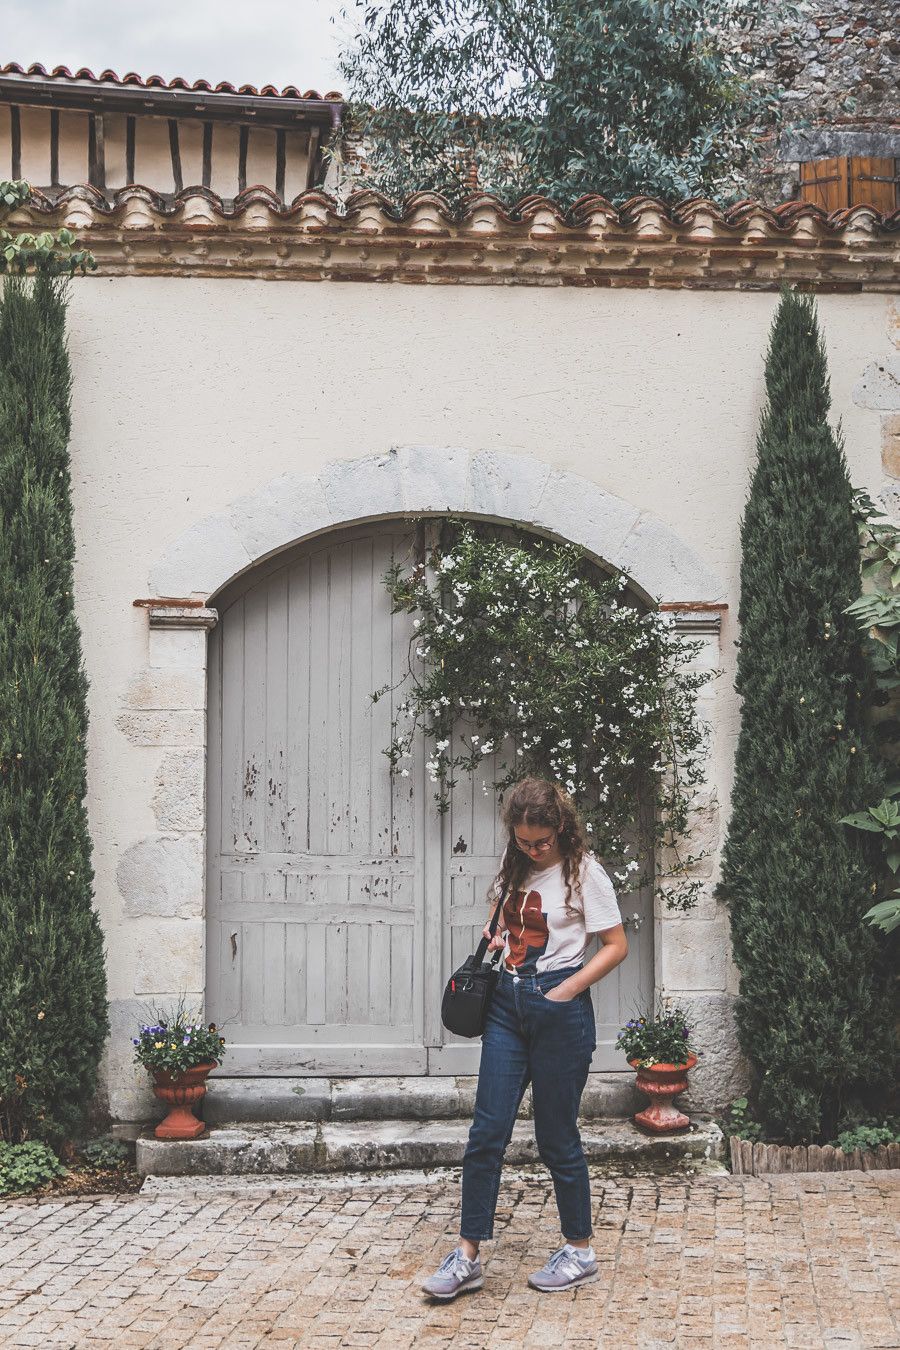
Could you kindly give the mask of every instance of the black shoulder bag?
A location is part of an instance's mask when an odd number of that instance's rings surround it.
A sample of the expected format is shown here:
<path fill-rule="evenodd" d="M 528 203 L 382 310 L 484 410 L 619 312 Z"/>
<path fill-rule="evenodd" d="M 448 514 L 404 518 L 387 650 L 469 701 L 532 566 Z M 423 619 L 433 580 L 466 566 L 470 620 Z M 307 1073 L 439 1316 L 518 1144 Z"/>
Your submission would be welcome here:
<path fill-rule="evenodd" d="M 474 954 L 468 957 L 449 979 L 444 991 L 441 1008 L 442 1024 L 454 1034 L 464 1037 L 476 1037 L 482 1034 L 490 1004 L 499 976 L 499 960 L 503 950 L 496 951 L 489 960 L 485 960 L 489 939 L 483 936 Z M 500 897 L 490 923 L 489 930 L 492 939 L 496 932 L 504 897 Z"/>

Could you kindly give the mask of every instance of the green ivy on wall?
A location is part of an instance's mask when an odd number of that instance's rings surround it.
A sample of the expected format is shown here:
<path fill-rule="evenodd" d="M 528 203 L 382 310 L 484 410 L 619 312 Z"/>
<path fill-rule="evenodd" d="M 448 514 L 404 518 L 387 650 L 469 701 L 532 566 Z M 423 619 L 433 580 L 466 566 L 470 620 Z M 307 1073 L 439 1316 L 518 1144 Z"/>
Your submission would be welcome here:
<path fill-rule="evenodd" d="M 654 845 L 661 842 L 674 862 L 659 890 L 670 908 L 691 909 L 700 883 L 686 874 L 702 855 L 684 856 L 677 845 L 687 829 L 695 787 L 703 779 L 704 736 L 696 715 L 696 693 L 712 674 L 688 669 L 700 645 L 677 636 L 671 615 L 642 611 L 626 593 L 625 575 L 603 576 L 576 547 L 537 541 L 511 541 L 452 520 L 418 557 L 395 563 L 384 578 L 394 609 L 410 615 L 415 629 L 406 670 L 398 683 L 375 691 L 373 700 L 402 687 L 387 750 L 394 775 L 410 776 L 416 731 L 422 729 L 431 748 L 426 765 L 439 812 L 448 811 L 451 790 L 460 772 L 474 775 L 485 760 L 492 770 L 481 790 L 502 792 L 526 774 L 556 779 L 579 804 L 594 851 L 605 861 L 622 889 L 632 890 L 651 881 Z"/>
<path fill-rule="evenodd" d="M 96 268 L 96 261 L 88 251 L 75 249 L 76 236 L 67 229 L 44 231 L 39 233 L 21 232 L 13 234 L 0 224 L 0 273 L 10 272 L 15 273 L 38 272 L 49 275 L 73 275 L 79 271 L 83 274 Z M 31 187 L 27 182 L 2 180 L 0 184 L 0 222 L 12 211 L 26 203 L 31 195 Z"/>

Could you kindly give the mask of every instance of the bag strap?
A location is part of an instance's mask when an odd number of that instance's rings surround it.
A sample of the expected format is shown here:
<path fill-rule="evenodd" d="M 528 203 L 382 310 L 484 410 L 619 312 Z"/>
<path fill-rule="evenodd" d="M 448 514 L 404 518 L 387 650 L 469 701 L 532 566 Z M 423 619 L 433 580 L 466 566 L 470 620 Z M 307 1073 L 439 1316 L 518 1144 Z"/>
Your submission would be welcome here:
<path fill-rule="evenodd" d="M 490 923 L 489 930 L 491 939 L 495 936 L 505 896 L 501 894 Z M 487 951 L 489 939 L 482 936 L 474 955 L 474 964 L 479 965 L 483 963 Z M 492 954 L 489 964 L 493 964 L 500 954 L 499 950 Z"/>

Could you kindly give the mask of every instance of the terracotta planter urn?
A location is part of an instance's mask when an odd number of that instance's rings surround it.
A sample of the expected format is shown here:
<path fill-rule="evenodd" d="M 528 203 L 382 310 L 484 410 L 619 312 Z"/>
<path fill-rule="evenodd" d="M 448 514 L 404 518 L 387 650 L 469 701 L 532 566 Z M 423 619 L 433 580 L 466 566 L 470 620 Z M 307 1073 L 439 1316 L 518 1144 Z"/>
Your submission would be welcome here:
<path fill-rule="evenodd" d="M 675 1108 L 672 1103 L 672 1098 L 688 1089 L 687 1074 L 697 1063 L 697 1055 L 690 1055 L 683 1064 L 659 1063 L 645 1067 L 635 1058 L 628 1062 L 637 1070 L 636 1087 L 650 1098 L 651 1104 L 632 1118 L 636 1126 L 643 1131 L 652 1134 L 667 1134 L 687 1131 L 691 1123 L 689 1117 Z"/>
<path fill-rule="evenodd" d="M 189 1068 L 174 1076 L 163 1070 L 153 1070 L 154 1087 L 153 1092 L 156 1097 L 169 1105 L 171 1109 L 163 1120 L 155 1127 L 154 1134 L 157 1138 L 171 1140 L 193 1140 L 206 1132 L 205 1123 L 194 1115 L 193 1108 L 206 1093 L 206 1077 L 217 1065 L 217 1061 L 213 1060 Z"/>

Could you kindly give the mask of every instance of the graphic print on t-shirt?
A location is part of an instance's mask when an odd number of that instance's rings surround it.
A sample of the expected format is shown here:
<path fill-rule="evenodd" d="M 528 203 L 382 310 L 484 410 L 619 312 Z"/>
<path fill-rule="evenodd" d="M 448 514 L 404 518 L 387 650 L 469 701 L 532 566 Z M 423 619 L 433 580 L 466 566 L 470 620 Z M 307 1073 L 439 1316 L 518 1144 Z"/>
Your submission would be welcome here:
<path fill-rule="evenodd" d="M 533 889 L 526 894 L 520 890 L 505 901 L 502 912 L 503 925 L 506 929 L 508 946 L 507 965 L 515 967 L 519 972 L 536 973 L 538 959 L 546 950 L 549 934 L 546 914 L 542 912 L 541 894 Z"/>

